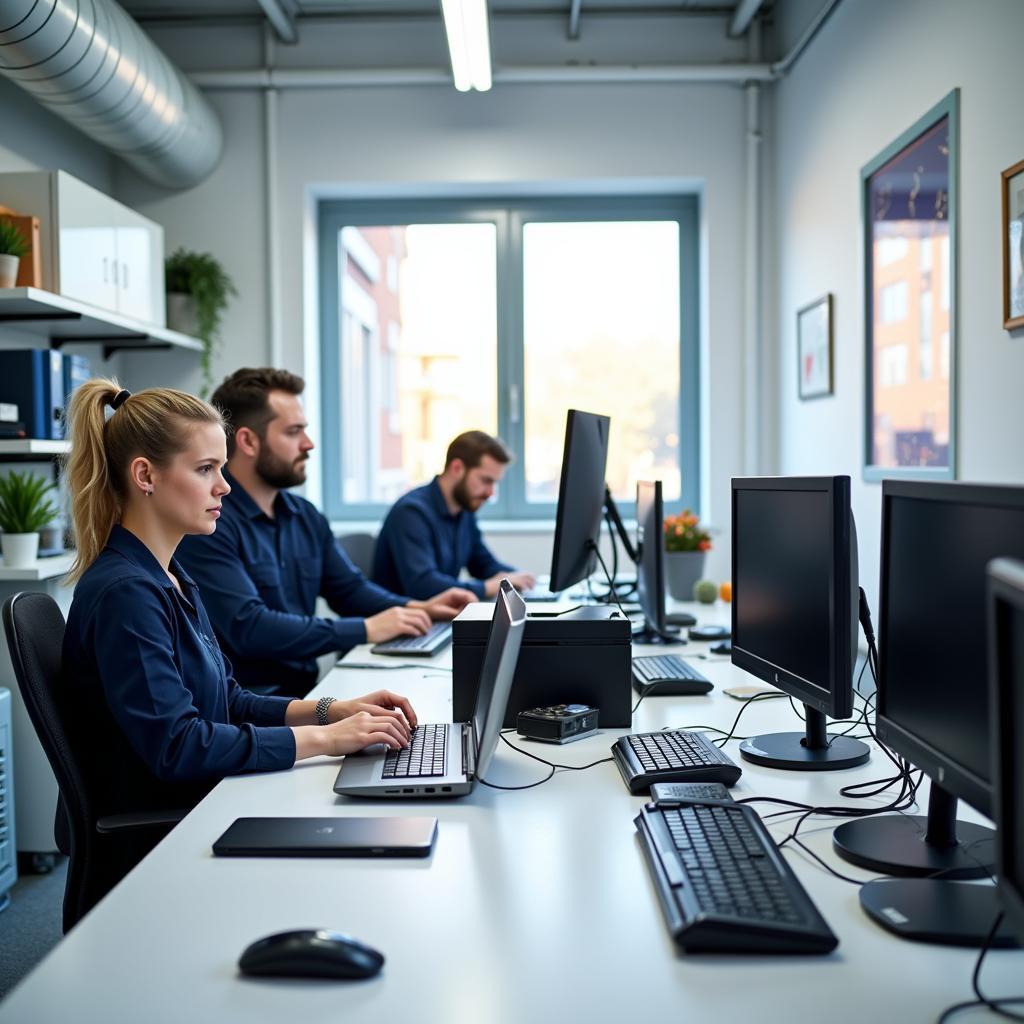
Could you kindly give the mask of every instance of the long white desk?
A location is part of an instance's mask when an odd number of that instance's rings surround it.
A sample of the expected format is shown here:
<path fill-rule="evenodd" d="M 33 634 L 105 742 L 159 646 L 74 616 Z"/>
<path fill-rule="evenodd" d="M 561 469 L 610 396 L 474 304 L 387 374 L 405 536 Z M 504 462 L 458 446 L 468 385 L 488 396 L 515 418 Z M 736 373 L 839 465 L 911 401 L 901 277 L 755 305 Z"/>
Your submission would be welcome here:
<path fill-rule="evenodd" d="M 631 821 L 644 801 L 629 794 L 611 762 L 583 772 L 561 772 L 541 787 L 511 793 L 479 786 L 459 800 L 377 803 L 336 797 L 331 789 L 339 762 L 322 757 L 282 773 L 230 779 L 220 784 L 0 1005 L 0 1022 L 227 1022 L 375 1020 L 389 1024 L 414 1013 L 420 1020 L 472 1024 L 623 1021 L 641 1018 L 775 1022 L 932 1021 L 945 1006 L 969 998 L 975 951 L 905 943 L 880 930 L 860 911 L 856 887 L 832 877 L 796 848 L 786 854 L 841 943 L 829 957 L 688 956 L 677 952 L 668 937 Z M 210 845 L 237 816 L 425 815 L 440 819 L 436 850 L 428 860 L 214 859 Z M 238 974 L 236 960 L 247 943 L 272 932 L 305 926 L 343 930 L 382 950 L 387 959 L 381 976 L 362 982 L 252 980 Z M 421 667 L 386 672 L 335 669 L 314 692 L 350 696 L 385 687 L 410 695 L 422 720 L 450 720 L 450 692 L 449 653 Z M 721 693 L 724 686 L 757 682 L 722 658 L 696 662 L 717 687 L 708 697 L 645 699 L 636 716 L 635 730 L 700 724 L 728 728 L 742 705 Z M 741 762 L 735 740 L 726 749 L 745 769 L 734 796 L 771 795 L 812 802 L 837 802 L 840 785 L 889 775 L 889 762 L 876 752 L 867 766 L 841 773 L 784 773 Z M 987 994 L 1006 995 L 1024 990 L 1024 952 L 990 952 L 981 981 Z M 542 757 L 580 766 L 606 755 L 618 731 L 606 731 L 566 747 L 523 743 Z M 798 728 L 787 700 L 770 700 L 748 707 L 740 734 Z M 488 780 L 517 786 L 541 778 L 546 769 L 501 744 Z M 869 878 L 830 851 L 831 819 L 814 819 L 800 833 L 805 842 L 843 874 Z M 968 1010 L 957 1021 L 989 1020 L 987 1013 Z M 779 839 L 789 831 L 782 820 L 771 828 Z M 699 618 L 724 621 L 725 608 Z M 362 647 L 349 660 L 372 660 Z M 685 653 L 707 650 L 708 644 L 690 644 Z"/>

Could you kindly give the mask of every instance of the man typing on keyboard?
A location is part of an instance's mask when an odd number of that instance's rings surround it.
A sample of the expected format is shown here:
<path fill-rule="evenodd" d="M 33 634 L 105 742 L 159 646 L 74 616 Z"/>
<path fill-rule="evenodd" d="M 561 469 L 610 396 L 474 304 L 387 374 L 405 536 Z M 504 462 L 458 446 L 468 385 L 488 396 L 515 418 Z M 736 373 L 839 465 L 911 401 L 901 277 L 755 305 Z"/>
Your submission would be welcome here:
<path fill-rule="evenodd" d="M 210 401 L 224 412 L 230 429 L 225 477 L 233 491 L 224 497 L 217 529 L 212 535 L 187 537 L 176 554 L 198 585 L 221 645 L 230 658 L 236 677 L 244 687 L 272 688 L 283 695 L 303 697 L 317 682 L 317 656 L 367 642 L 376 643 L 397 637 L 427 634 L 433 620 L 450 620 L 477 596 L 454 586 L 424 600 L 412 600 L 369 582 L 336 545 L 326 518 L 309 502 L 286 491 L 305 482 L 305 465 L 313 446 L 300 398 L 305 381 L 286 371 L 263 368 L 236 370 L 215 392 Z M 315 616 L 316 597 L 323 597 L 339 618 Z"/>

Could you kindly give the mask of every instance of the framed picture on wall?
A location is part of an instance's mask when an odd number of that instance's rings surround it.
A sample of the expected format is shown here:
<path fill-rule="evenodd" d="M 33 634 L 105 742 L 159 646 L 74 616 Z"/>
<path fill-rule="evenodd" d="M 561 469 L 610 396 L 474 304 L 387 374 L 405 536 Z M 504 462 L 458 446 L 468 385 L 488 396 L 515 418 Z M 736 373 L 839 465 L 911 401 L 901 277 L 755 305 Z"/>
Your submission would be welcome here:
<path fill-rule="evenodd" d="M 1003 311 L 1004 329 L 1014 329 L 1024 326 L 1024 160 L 1002 172 L 1002 234 L 1003 256 Z"/>
<path fill-rule="evenodd" d="M 865 281 L 865 478 L 872 481 L 887 477 L 953 479 L 956 466 L 956 261 L 957 247 L 959 90 L 954 90 L 861 169 L 861 187 Z"/>
<path fill-rule="evenodd" d="M 801 400 L 823 397 L 833 394 L 833 296 L 829 293 L 797 311 L 797 337 L 799 385 L 799 396 Z"/>

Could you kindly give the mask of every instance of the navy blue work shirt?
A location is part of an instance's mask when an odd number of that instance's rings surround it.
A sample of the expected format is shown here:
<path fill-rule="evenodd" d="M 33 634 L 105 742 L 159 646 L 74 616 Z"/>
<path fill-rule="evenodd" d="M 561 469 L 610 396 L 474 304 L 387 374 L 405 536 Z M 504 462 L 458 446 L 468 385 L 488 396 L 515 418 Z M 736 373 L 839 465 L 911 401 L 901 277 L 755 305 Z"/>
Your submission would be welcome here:
<path fill-rule="evenodd" d="M 485 581 L 499 572 L 511 572 L 513 568 L 498 561 L 484 543 L 474 513 L 463 509 L 454 515 L 449 511 L 436 477 L 433 481 L 409 492 L 397 500 L 386 516 L 376 543 L 372 578 L 379 585 L 400 591 L 418 599 L 427 599 L 450 587 L 459 586 L 471 590 L 480 598 L 485 598 Z M 461 581 L 459 577 L 463 567 L 474 577 L 474 581 Z"/>
<path fill-rule="evenodd" d="M 289 699 L 251 694 L 237 684 L 219 648 L 195 583 L 174 559 L 169 567 L 181 585 L 180 593 L 145 544 L 123 526 L 115 525 L 104 549 L 77 583 L 67 623 L 62 655 L 67 718 L 74 742 L 86 745 L 82 764 L 99 815 L 152 809 L 193 806 L 219 780 L 229 775 L 289 768 L 294 764 L 296 751 L 293 731 L 283 724 Z"/>
<path fill-rule="evenodd" d="M 409 599 L 369 583 L 337 545 L 325 517 L 307 500 L 281 490 L 275 499 L 273 519 L 264 514 L 242 486 L 225 472 L 232 491 L 223 498 L 221 516 L 213 535 L 187 536 L 175 554 L 198 584 L 220 643 L 233 663 L 236 676 L 244 686 L 277 686 L 281 692 L 303 697 L 317 682 L 317 656 L 333 651 L 343 651 L 366 641 L 365 618 L 397 605 L 405 605 Z M 315 616 L 317 596 L 322 596 L 341 619 Z"/>

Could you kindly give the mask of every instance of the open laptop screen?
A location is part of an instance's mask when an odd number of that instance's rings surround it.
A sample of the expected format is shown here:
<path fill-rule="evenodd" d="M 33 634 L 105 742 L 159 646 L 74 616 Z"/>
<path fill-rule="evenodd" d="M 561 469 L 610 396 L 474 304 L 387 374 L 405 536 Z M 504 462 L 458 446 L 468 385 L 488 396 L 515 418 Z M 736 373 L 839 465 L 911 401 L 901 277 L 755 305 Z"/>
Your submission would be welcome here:
<path fill-rule="evenodd" d="M 526 614 L 526 605 L 518 593 L 507 580 L 502 580 L 486 645 L 471 724 L 475 758 L 475 776 L 480 777 L 487 768 L 496 748 L 516 666 Z"/>

